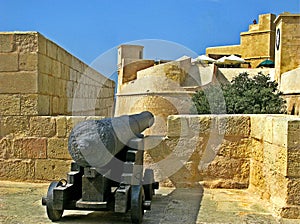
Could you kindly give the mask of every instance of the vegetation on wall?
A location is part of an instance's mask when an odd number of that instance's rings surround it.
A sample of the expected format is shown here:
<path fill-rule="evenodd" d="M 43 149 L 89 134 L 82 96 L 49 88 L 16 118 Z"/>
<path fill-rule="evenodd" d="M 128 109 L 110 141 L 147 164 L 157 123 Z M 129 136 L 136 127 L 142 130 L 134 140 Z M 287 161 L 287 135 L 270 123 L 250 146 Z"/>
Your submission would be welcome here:
<path fill-rule="evenodd" d="M 259 73 L 251 79 L 248 73 L 241 73 L 228 84 L 212 84 L 195 93 L 192 98 L 194 105 L 191 110 L 192 113 L 205 114 L 273 114 L 286 113 L 285 100 L 281 98 L 282 93 L 278 89 L 278 85 L 275 81 L 271 81 L 269 76 Z"/>

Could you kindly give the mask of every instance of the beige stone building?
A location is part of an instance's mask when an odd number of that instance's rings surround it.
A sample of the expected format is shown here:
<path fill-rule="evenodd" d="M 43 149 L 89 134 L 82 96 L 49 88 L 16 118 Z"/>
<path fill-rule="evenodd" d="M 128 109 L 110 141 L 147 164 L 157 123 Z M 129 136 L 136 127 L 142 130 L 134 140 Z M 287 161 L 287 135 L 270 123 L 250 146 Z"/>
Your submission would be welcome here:
<path fill-rule="evenodd" d="M 274 56 L 275 30 L 275 24 L 274 22 L 277 17 L 273 14 L 264 14 L 259 16 L 258 23 L 249 25 L 249 30 L 240 34 L 240 45 L 226 46 L 211 47 L 206 49 L 206 54 L 211 57 L 217 59 L 223 56 L 227 56 L 233 54 L 238 55 L 247 61 L 251 63 L 251 67 L 255 68 L 259 63 L 267 59 L 274 60 Z"/>
<path fill-rule="evenodd" d="M 249 25 L 249 31 L 240 33 L 241 41 L 240 45 L 206 48 L 206 55 L 217 58 L 226 55 L 235 54 L 240 56 L 247 61 L 250 62 L 253 68 L 263 61 L 269 59 L 275 62 L 275 70 L 270 69 L 269 71 L 263 70 L 268 74 L 270 74 L 272 78 L 278 82 L 280 89 L 284 94 L 284 97 L 287 101 L 287 110 L 289 114 L 295 114 L 299 115 L 300 109 L 299 98 L 300 90 L 300 86 L 298 82 L 300 78 L 299 68 L 300 66 L 300 14 L 283 13 L 278 16 L 271 14 L 259 15 L 259 23 Z M 236 69 L 219 69 L 222 74 L 229 78 L 230 74 L 236 74 L 240 71 Z"/>

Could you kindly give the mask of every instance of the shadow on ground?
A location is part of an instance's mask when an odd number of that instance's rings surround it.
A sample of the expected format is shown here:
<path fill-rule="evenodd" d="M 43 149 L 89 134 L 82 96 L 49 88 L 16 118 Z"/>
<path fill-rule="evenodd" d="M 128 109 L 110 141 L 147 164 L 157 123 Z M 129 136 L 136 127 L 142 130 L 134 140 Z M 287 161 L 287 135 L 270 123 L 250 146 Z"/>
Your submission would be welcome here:
<path fill-rule="evenodd" d="M 174 189 L 164 193 L 155 195 L 152 202 L 152 207 L 151 211 L 147 211 L 144 216 L 143 221 L 144 224 L 171 223 L 196 223 L 199 210 L 203 194 L 203 189 L 201 187 L 193 189 Z M 68 223 L 87 224 L 98 223 L 105 224 L 112 223 L 116 224 L 121 223 L 131 223 L 130 211 L 125 214 L 120 214 L 112 212 L 94 212 L 72 211 L 65 211 L 64 215 L 61 220 L 56 223 Z"/>

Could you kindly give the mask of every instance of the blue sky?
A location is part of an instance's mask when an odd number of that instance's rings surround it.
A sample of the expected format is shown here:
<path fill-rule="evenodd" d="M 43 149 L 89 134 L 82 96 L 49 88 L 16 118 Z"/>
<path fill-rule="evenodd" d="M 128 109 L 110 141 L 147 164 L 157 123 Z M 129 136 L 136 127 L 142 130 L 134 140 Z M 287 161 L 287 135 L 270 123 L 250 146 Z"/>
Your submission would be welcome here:
<path fill-rule="evenodd" d="M 231 0 L 51 0 L 0 0 L 0 31 L 38 31 L 88 64 L 93 62 L 100 55 L 121 44 L 137 40 L 152 39 L 170 41 L 190 49 L 197 54 L 205 53 L 206 47 L 233 44 L 239 44 L 239 35 L 241 31 L 246 31 L 254 19 L 258 19 L 258 14 L 270 13 L 279 14 L 283 12 L 300 13 L 300 0 L 253 0 L 249 1 Z"/>

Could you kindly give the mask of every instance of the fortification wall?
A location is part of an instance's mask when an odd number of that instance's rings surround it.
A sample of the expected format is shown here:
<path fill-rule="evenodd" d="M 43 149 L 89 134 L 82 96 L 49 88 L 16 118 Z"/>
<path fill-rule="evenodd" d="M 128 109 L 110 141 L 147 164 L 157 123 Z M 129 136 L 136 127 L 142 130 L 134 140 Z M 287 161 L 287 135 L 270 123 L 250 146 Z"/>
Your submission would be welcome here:
<path fill-rule="evenodd" d="M 19 180 L 47 180 L 61 178 L 64 173 L 69 170 L 70 158 L 67 151 L 67 140 L 69 132 L 76 122 L 86 119 L 91 115 L 95 115 L 99 118 L 112 115 L 114 100 L 114 82 L 109 80 L 57 45 L 36 32 L 8 32 L 0 34 L 0 179 Z M 70 116 L 72 115 L 83 115 L 81 116 Z"/>
<path fill-rule="evenodd" d="M 247 188 L 261 198 L 270 202 L 273 206 L 274 212 L 283 217 L 290 218 L 300 218 L 300 200 L 299 196 L 300 186 L 300 118 L 295 116 L 281 115 L 174 115 L 168 117 L 168 126 L 167 137 L 149 137 L 145 159 L 147 164 L 155 170 L 156 177 L 166 186 L 185 187 L 195 186 L 201 182 L 205 187 L 238 188 Z"/>

